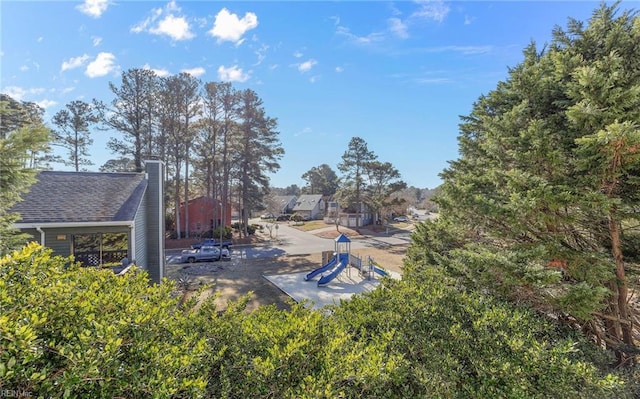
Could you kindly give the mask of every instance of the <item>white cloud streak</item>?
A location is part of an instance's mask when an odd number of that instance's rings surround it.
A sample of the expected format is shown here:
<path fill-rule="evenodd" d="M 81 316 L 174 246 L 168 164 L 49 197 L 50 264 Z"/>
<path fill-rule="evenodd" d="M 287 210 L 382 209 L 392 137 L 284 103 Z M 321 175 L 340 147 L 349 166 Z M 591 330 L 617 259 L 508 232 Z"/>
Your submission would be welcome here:
<path fill-rule="evenodd" d="M 83 54 L 82 56 L 74 57 L 71 58 L 67 61 L 63 61 L 63 62 L 61 66 L 61 72 L 83 66 L 90 58 L 88 54 Z"/>
<path fill-rule="evenodd" d="M 197 67 L 193 68 L 187 69 L 182 69 L 181 73 L 182 72 L 187 73 L 193 76 L 194 77 L 198 77 L 204 74 L 207 71 L 202 67 Z"/>
<path fill-rule="evenodd" d="M 419 6 L 417 10 L 411 15 L 415 17 L 428 19 L 439 22 L 443 22 L 450 10 L 449 6 L 445 4 L 442 0 L 417 0 L 416 2 Z"/>
<path fill-rule="evenodd" d="M 143 67 L 143 69 L 149 70 L 153 72 L 159 77 L 165 77 L 171 75 L 171 74 L 168 70 L 164 69 L 161 69 L 151 68 L 149 64 L 145 64 Z"/>
<path fill-rule="evenodd" d="M 86 54 L 84 54 L 78 57 L 71 57 L 68 61 L 64 61 L 62 62 L 62 66 L 60 68 L 60 72 L 62 72 L 66 71 L 70 69 L 78 68 L 82 66 L 88 61 L 90 57 Z"/>

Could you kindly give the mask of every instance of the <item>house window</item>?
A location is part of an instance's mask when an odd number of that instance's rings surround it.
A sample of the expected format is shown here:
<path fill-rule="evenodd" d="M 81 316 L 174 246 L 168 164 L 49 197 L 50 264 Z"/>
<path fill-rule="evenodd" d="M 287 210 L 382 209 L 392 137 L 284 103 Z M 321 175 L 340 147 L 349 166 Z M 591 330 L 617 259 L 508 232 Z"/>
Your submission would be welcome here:
<path fill-rule="evenodd" d="M 87 233 L 83 234 L 75 234 L 72 236 L 73 254 L 76 261 L 80 262 L 85 266 L 98 266 L 107 263 L 119 263 L 124 258 L 128 256 L 128 250 L 127 233 Z"/>

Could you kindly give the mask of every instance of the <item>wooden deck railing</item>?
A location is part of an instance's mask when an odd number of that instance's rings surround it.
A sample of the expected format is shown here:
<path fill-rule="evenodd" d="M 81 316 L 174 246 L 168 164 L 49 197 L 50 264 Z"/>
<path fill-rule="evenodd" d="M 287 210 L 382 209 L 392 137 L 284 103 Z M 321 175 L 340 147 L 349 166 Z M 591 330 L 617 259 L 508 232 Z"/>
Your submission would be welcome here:
<path fill-rule="evenodd" d="M 107 250 L 102 252 L 102 259 L 100 259 L 100 251 L 92 251 L 76 252 L 74 255 L 76 261 L 81 263 L 85 266 L 98 266 L 102 264 L 109 263 L 119 263 L 124 258 L 128 256 L 128 250 Z"/>

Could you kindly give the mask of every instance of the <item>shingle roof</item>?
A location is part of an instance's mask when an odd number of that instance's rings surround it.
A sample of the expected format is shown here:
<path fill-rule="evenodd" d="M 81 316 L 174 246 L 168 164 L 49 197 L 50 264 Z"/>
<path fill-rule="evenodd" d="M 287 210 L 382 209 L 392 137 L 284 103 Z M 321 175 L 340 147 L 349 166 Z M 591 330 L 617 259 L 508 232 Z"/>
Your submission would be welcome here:
<path fill-rule="evenodd" d="M 322 199 L 322 195 L 301 195 L 297 200 L 296 204 L 293 209 L 295 211 L 311 211 L 316 208 L 318 204 Z"/>
<path fill-rule="evenodd" d="M 23 201 L 15 205 L 10 211 L 18 212 L 21 216 L 17 223 L 59 223 L 132 221 L 143 197 L 147 184 L 144 173 L 110 173 L 43 171 L 37 175 L 38 181 L 32 185 L 29 192 L 23 196 Z"/>

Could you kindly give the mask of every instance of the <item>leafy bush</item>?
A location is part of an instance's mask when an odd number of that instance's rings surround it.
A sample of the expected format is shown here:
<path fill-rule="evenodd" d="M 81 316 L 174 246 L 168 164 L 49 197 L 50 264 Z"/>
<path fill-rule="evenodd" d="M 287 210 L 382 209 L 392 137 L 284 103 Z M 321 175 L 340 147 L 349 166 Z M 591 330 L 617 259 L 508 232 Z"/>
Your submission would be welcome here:
<path fill-rule="evenodd" d="M 255 224 L 249 224 L 247 228 L 247 232 L 250 236 L 251 235 L 255 234 L 256 230 L 262 226 Z M 244 229 L 244 223 L 236 222 L 231 225 L 231 227 L 237 231 L 240 231 Z"/>
<path fill-rule="evenodd" d="M 224 239 L 231 239 L 233 235 L 232 232 L 232 228 L 228 226 L 219 226 L 214 230 L 208 230 L 207 232 L 203 233 L 202 238 L 220 238 L 221 234 Z"/>
<path fill-rule="evenodd" d="M 55 397 L 196 397 L 201 395 L 206 385 L 203 358 L 207 351 L 206 338 L 195 333 L 188 314 L 178 308 L 178 299 L 172 297 L 173 283 L 150 286 L 147 274 L 141 270 L 118 278 L 112 271 L 93 268 L 80 268 L 68 259 L 51 255 L 51 251 L 33 243 L 23 249 L 0 259 L 0 372 L 0 389 L 22 390 L 38 396 Z"/>
<path fill-rule="evenodd" d="M 204 302 L 196 309 L 194 300 L 183 304 L 174 293 L 175 284 L 150 285 L 146 273 L 139 270 L 118 278 L 109 270 L 79 267 L 66 258 L 51 256 L 51 251 L 33 244 L 0 260 L 0 389 L 9 389 L 44 397 L 81 397 L 102 398 L 125 397 L 191 398 L 195 397 L 300 398 L 369 397 L 419 398 L 424 397 L 482 398 L 491 397 L 513 397 L 618 398 L 631 397 L 621 377 L 602 372 L 602 351 L 577 337 L 560 330 L 529 312 L 471 292 L 461 293 L 452 287 L 451 282 L 434 274 L 424 274 L 421 280 L 385 281 L 384 287 L 330 309 L 327 314 L 310 310 L 297 303 L 287 312 L 268 305 L 248 314 L 244 311 L 248 297 L 228 304 L 226 311 L 219 313 L 212 298 Z"/>
<path fill-rule="evenodd" d="M 611 373 L 602 373 L 611 358 L 603 356 L 603 352 L 579 335 L 560 330 L 529 310 L 521 309 L 476 293 L 462 293 L 455 290 L 453 282 L 437 276 L 426 274 L 420 284 L 407 281 L 386 281 L 386 289 L 379 289 L 366 296 L 355 298 L 335 310 L 334 318 L 359 341 L 377 340 L 387 335 L 392 335 L 390 352 L 404 355 L 408 369 L 400 391 L 390 393 L 391 397 L 512 398 L 612 398 L 633 397 L 621 378 Z"/>

